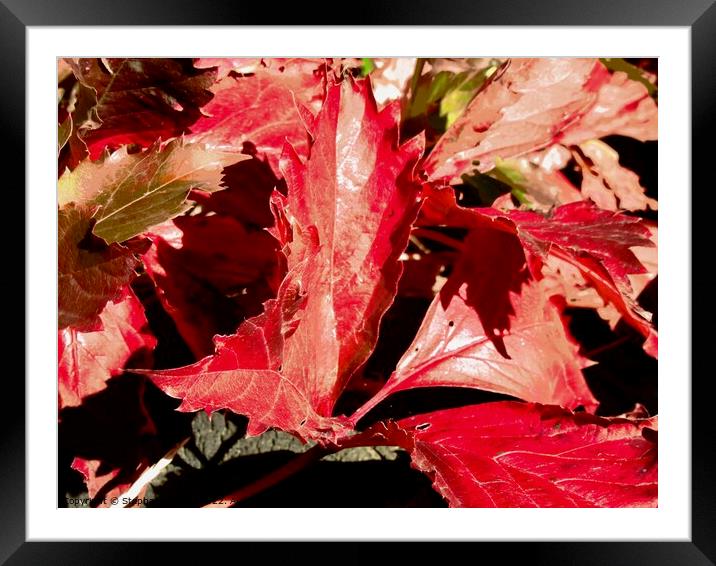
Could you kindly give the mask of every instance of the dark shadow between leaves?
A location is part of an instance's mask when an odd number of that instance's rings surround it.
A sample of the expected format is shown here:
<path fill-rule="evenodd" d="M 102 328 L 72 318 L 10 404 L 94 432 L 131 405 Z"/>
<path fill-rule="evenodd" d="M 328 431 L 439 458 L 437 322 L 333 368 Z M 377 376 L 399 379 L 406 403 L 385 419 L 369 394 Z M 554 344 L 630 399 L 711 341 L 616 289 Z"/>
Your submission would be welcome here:
<path fill-rule="evenodd" d="M 350 415 L 371 398 L 382 386 L 395 369 L 399 360 L 409 347 L 419 328 L 430 301 L 421 297 L 403 297 L 398 295 L 381 320 L 376 346 L 363 367 L 350 381 L 336 403 L 333 415 Z"/>
<path fill-rule="evenodd" d="M 141 462 L 154 463 L 182 438 L 189 435 L 191 416 L 174 410 L 178 403 L 159 392 L 141 376 L 127 373 L 108 380 L 106 389 L 85 399 L 82 406 L 64 409 L 61 413 L 58 434 L 58 506 L 66 507 L 66 495 L 76 495 L 86 490 L 79 473 L 70 468 L 75 457 L 102 462 L 96 474 L 100 475 L 119 469 L 118 477 L 103 488 L 95 499 L 99 499 L 117 483 L 132 475 Z"/>
<path fill-rule="evenodd" d="M 224 190 L 209 194 L 196 191 L 191 196 L 199 202 L 204 210 L 232 216 L 241 222 L 259 228 L 269 227 L 275 223 L 270 207 L 270 198 L 275 188 L 284 194 L 287 190 L 284 180 L 276 177 L 267 161 L 260 159 L 254 145 L 245 141 L 242 153 L 246 155 L 251 155 L 252 159 L 238 162 L 223 169 L 223 180 Z"/>
<path fill-rule="evenodd" d="M 631 411 L 637 402 L 644 405 L 651 416 L 658 413 L 658 362 L 643 351 L 643 337 L 628 325 L 620 322 L 613 332 L 593 309 L 567 309 L 566 313 L 570 321 L 570 331 L 582 346 L 582 352 L 598 363 L 583 370 L 588 386 L 600 404 L 596 414 L 603 416 L 612 416 Z"/>
<path fill-rule="evenodd" d="M 433 491 L 429 478 L 410 468 L 408 455 L 401 452 L 395 460 L 377 460 L 353 462 L 320 461 L 275 486 L 240 503 L 240 507 L 340 508 L 345 507 L 446 507 L 445 501 Z M 197 470 L 187 466 L 179 469 L 169 476 L 164 484 L 153 488 L 152 498 L 146 507 L 196 507 L 205 505 L 257 480 L 298 456 L 291 451 L 276 451 L 236 458 L 215 467 Z"/>
<path fill-rule="evenodd" d="M 457 387 L 425 387 L 396 392 L 388 397 L 369 412 L 359 422 L 358 429 L 363 430 L 380 421 L 391 419 L 397 420 L 420 414 L 481 403 L 511 400 L 519 400 L 511 396 L 474 389 Z"/>

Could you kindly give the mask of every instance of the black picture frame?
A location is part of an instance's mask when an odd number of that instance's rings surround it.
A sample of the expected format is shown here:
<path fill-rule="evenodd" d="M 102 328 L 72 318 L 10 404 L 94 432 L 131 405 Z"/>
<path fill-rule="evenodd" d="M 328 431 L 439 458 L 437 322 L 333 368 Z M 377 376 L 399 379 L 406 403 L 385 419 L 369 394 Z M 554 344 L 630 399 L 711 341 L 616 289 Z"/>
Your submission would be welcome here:
<path fill-rule="evenodd" d="M 418 0 L 385 2 L 362 0 L 355 13 L 341 19 L 334 3 L 321 9 L 315 4 L 282 4 L 279 10 L 268 10 L 261 4 L 233 0 L 191 1 L 124 0 L 115 3 L 104 0 L 0 0 L 0 42 L 6 79 L 0 89 L 4 158 L 15 171 L 24 172 L 25 154 L 25 34 L 27 26 L 112 25 L 319 25 L 440 25 L 683 26 L 691 28 L 692 72 L 692 186 L 711 187 L 709 148 L 713 146 L 714 121 L 712 112 L 716 91 L 716 7 L 713 0 L 670 1 L 616 0 L 593 2 L 571 0 L 490 2 L 464 0 L 451 2 Z M 570 542 L 464 543 L 490 545 L 484 549 L 497 552 L 502 563 L 605 565 L 662 564 L 701 565 L 716 564 L 716 493 L 714 489 L 715 426 L 712 413 L 711 374 L 692 357 L 692 375 L 662 376 L 692 384 L 692 533 L 690 542 Z M 25 542 L 25 432 L 24 381 L 6 371 L 3 392 L 5 417 L 1 441 L 0 493 L 2 525 L 0 529 L 0 562 L 10 565 L 40 564 L 57 565 L 127 564 L 151 559 L 150 550 L 158 550 L 166 563 L 183 563 L 241 555 L 245 559 L 254 555 L 267 559 L 266 543 L 219 543 L 208 550 L 206 546 L 171 543 L 149 543 Z M 346 542 L 338 549 L 321 549 L 319 554 L 342 562 L 362 563 L 380 556 L 370 542 Z M 316 558 L 317 549 L 289 542 L 279 550 L 295 558 L 305 553 Z M 692 351 L 694 355 L 707 350 L 708 332 L 697 333 L 692 323 Z M 692 277 L 692 297 L 709 297 L 708 277 Z M 708 238 L 693 238 L 692 263 L 708 255 Z M 403 562 L 413 551 L 428 560 L 424 544 L 398 549 Z M 707 207 L 693 207 L 692 226 L 705 226 L 696 219 Z M 33 299 L 21 289 L 26 304 Z M 15 186 L 24 186 L 23 172 Z M 695 157 L 698 150 L 705 152 L 702 159 Z M 25 334 L 17 332 L 16 342 Z"/>

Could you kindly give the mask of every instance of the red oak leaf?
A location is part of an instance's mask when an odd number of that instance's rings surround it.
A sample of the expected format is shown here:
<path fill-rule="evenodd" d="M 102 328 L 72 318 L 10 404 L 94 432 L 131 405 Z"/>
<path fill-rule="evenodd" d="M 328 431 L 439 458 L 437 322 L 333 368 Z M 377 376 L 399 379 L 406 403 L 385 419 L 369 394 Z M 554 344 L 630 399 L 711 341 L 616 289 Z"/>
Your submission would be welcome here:
<path fill-rule="evenodd" d="M 559 405 L 572 409 L 581 406 L 593 411 L 597 403 L 588 388 L 581 370 L 590 363 L 578 353 L 579 347 L 569 335 L 563 322 L 560 309 L 545 293 L 539 281 L 522 286 L 520 294 L 510 293 L 513 312 L 508 325 L 509 329 L 502 337 L 498 346 L 491 338 L 491 331 L 486 329 L 467 299 L 469 293 L 465 284 L 445 305 L 439 296 L 434 299 L 413 342 L 399 362 L 395 371 L 381 391 L 352 418 L 356 421 L 370 409 L 392 393 L 417 387 L 454 386 L 475 388 L 509 395 L 528 401 Z"/>
<path fill-rule="evenodd" d="M 261 312 L 263 302 L 275 294 L 280 282 L 277 243 L 266 231 L 247 228 L 233 217 L 215 214 L 210 216 L 197 215 L 180 217 L 153 228 L 147 235 L 154 244 L 142 257 L 145 270 L 156 285 L 161 303 L 173 319 L 179 332 L 198 359 L 213 352 L 213 337 L 217 334 L 229 334 L 235 331 L 240 322 Z"/>
<path fill-rule="evenodd" d="M 80 83 L 97 93 L 90 120 L 77 124 L 79 137 L 87 146 L 91 160 L 97 159 L 106 147 L 114 149 L 122 145 L 133 144 L 148 148 L 160 138 L 164 140 L 180 135 L 201 116 L 201 107 L 211 100 L 212 94 L 208 89 L 213 84 L 216 74 L 215 70 L 201 70 L 193 68 L 191 59 L 114 58 L 72 60 L 70 64 Z"/>
<path fill-rule="evenodd" d="M 614 134 L 626 135 L 642 140 L 657 139 L 657 107 L 644 85 L 630 79 L 622 72 L 611 74 L 597 59 L 512 59 L 498 71 L 470 104 L 464 113 L 441 138 L 426 163 L 425 169 L 431 179 L 450 182 L 474 167 L 473 162 L 478 161 L 477 169 L 484 172 L 492 168 L 497 157 L 504 159 L 518 156 L 553 144 L 574 145 L 596 138 Z"/>
<path fill-rule="evenodd" d="M 61 329 L 58 334 L 59 377 L 58 375 L 59 408 L 80 405 L 84 398 L 105 389 L 107 380 L 121 373 L 130 358 L 144 351 L 151 351 L 157 342 L 149 332 L 142 305 L 128 286 L 122 290 L 116 302 L 109 301 L 99 316 L 101 327 L 96 330 L 83 332 L 71 327 Z"/>
<path fill-rule="evenodd" d="M 261 158 L 266 157 L 274 171 L 278 173 L 278 162 L 286 141 L 290 142 L 302 156 L 308 155 L 309 137 L 306 131 L 306 124 L 299 107 L 307 107 L 314 112 L 319 109 L 325 95 L 326 71 L 323 60 L 307 59 L 288 59 L 282 64 L 269 60 L 258 65 L 249 76 L 227 76 L 213 86 L 214 98 L 203 110 L 205 115 L 192 126 L 190 139 L 206 143 L 210 146 L 224 150 L 242 151 L 245 144 L 250 144 Z"/>
<path fill-rule="evenodd" d="M 392 105 L 378 112 L 368 81 L 348 81 L 331 86 L 312 130 L 315 141 L 305 164 L 290 145 L 281 166 L 288 185 L 288 197 L 273 202 L 279 208 L 284 200 L 287 209 L 279 212 L 277 231 L 285 249 L 289 271 L 275 299 L 267 302 L 263 314 L 242 324 L 234 337 L 216 337 L 217 354 L 185 368 L 150 373 L 154 382 L 168 394 L 183 399 L 181 410 L 215 409 L 225 407 L 250 417 L 249 434 L 256 434 L 273 425 L 304 437 L 328 441 L 348 432 L 345 419 L 330 417 L 335 401 L 353 372 L 365 361 L 375 345 L 380 317 L 390 304 L 396 292 L 401 270 L 398 259 L 407 242 L 411 224 L 417 215 L 419 186 L 412 179 L 413 169 L 423 149 L 419 138 L 398 147 L 398 106 Z"/>
<path fill-rule="evenodd" d="M 415 416 L 393 423 L 378 423 L 348 442 L 400 445 L 410 452 L 413 466 L 431 476 L 435 489 L 454 507 L 657 507 L 657 419 L 628 420 L 623 418 L 601 418 L 585 413 L 572 413 L 559 407 L 515 402 L 496 402 L 439 411 Z"/>

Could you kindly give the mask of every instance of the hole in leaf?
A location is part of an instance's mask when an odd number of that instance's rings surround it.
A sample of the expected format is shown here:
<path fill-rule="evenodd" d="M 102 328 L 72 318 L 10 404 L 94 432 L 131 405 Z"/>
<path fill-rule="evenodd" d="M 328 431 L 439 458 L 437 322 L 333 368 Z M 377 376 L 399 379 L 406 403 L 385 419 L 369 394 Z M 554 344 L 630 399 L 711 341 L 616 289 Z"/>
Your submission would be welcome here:
<path fill-rule="evenodd" d="M 415 426 L 416 430 L 423 431 L 428 429 L 431 427 L 431 423 L 422 423 L 422 424 Z"/>

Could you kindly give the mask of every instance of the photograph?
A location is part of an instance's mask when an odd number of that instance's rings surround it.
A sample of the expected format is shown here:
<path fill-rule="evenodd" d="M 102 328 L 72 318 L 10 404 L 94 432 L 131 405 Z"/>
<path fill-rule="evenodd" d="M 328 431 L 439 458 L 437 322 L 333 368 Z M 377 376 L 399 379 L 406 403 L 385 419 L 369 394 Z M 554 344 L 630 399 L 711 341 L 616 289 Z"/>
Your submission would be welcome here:
<path fill-rule="evenodd" d="M 658 245 L 659 57 L 534 57 L 253 57 L 57 57 L 57 508 L 658 508 Z"/>

